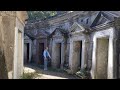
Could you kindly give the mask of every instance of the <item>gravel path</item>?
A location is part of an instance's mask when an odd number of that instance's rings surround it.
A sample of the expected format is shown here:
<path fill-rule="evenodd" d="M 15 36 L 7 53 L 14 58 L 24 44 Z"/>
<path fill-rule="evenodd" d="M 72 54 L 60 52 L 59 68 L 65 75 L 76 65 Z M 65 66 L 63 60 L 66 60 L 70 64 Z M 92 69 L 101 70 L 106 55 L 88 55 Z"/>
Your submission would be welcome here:
<path fill-rule="evenodd" d="M 28 65 L 24 67 L 24 72 L 36 72 L 37 74 L 34 79 L 80 79 L 78 77 L 71 75 L 70 75 L 63 71 L 57 71 L 49 69 L 46 71 L 45 71 L 42 69 L 41 68 L 30 65 Z"/>

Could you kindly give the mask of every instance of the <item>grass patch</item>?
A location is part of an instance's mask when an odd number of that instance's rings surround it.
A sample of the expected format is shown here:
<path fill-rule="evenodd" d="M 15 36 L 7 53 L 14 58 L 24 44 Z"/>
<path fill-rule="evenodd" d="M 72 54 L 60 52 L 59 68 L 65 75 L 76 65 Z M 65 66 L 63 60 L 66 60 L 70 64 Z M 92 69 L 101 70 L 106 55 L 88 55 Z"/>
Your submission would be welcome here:
<path fill-rule="evenodd" d="M 23 76 L 22 74 L 21 79 L 33 79 L 34 75 L 34 73 L 23 73 Z"/>
<path fill-rule="evenodd" d="M 22 74 L 21 79 L 33 79 L 38 75 L 35 71 L 34 73 L 23 73 L 23 76 Z"/>

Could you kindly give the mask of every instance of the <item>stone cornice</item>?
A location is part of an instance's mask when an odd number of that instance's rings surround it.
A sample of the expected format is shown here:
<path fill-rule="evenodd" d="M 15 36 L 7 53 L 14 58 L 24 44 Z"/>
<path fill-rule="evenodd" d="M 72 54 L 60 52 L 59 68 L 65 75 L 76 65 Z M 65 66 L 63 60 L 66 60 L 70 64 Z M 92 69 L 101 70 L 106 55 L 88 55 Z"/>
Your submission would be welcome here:
<path fill-rule="evenodd" d="M 0 16 L 14 16 L 15 18 L 16 14 L 16 11 L 0 11 Z"/>
<path fill-rule="evenodd" d="M 23 25 L 25 26 L 25 20 L 28 19 L 28 16 L 26 11 L 17 11 L 16 14 L 16 16 Z"/>
<path fill-rule="evenodd" d="M 106 24 L 102 24 L 91 28 L 91 32 L 95 31 L 104 30 L 111 27 L 114 27 L 114 22 L 110 22 Z"/>
<path fill-rule="evenodd" d="M 0 11 L 0 16 L 4 16 L 17 17 L 22 24 L 25 25 L 25 20 L 28 19 L 28 16 L 26 11 Z"/>

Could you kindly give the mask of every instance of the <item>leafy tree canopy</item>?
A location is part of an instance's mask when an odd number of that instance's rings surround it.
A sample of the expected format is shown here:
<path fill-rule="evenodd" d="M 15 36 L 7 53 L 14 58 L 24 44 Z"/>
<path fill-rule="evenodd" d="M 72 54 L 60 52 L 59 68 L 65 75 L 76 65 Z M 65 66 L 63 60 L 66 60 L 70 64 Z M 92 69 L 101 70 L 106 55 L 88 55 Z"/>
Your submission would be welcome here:
<path fill-rule="evenodd" d="M 57 11 L 28 11 L 29 20 L 33 20 L 42 19 L 48 18 L 56 15 L 57 13 Z"/>

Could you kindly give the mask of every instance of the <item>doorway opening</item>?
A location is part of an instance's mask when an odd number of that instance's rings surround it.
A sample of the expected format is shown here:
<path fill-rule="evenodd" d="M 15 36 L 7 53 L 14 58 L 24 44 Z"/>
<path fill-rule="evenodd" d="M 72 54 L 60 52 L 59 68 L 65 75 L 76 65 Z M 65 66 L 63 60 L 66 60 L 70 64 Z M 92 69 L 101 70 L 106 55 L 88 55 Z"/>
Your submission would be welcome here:
<path fill-rule="evenodd" d="M 28 64 L 29 62 L 29 43 L 25 43 L 24 46 L 24 64 Z"/>
<path fill-rule="evenodd" d="M 60 68 L 61 66 L 61 43 L 57 43 L 56 46 L 57 46 L 56 51 L 56 58 L 57 68 Z"/>
<path fill-rule="evenodd" d="M 107 73 L 108 69 L 107 71 L 108 67 L 108 53 L 109 43 L 109 39 L 105 38 L 98 38 L 97 41 L 97 46 L 96 59 L 96 76 L 95 74 L 96 79 L 107 79 Z"/>
<path fill-rule="evenodd" d="M 82 56 L 82 41 L 78 42 L 80 43 L 80 48 L 79 46 L 80 52 L 80 56 L 79 61 L 80 59 L 80 63 L 79 67 L 81 68 Z"/>
<path fill-rule="evenodd" d="M 74 73 L 75 72 L 79 70 L 80 70 L 82 62 L 82 41 L 76 41 L 74 42 L 73 43 L 73 62 L 72 60 L 73 64 L 72 62 L 73 68 Z"/>
<path fill-rule="evenodd" d="M 27 63 L 29 63 L 29 43 L 27 43 Z"/>
<path fill-rule="evenodd" d="M 44 59 L 43 55 L 44 49 L 44 43 L 39 43 L 39 60 L 38 64 L 43 65 L 44 65 Z"/>

